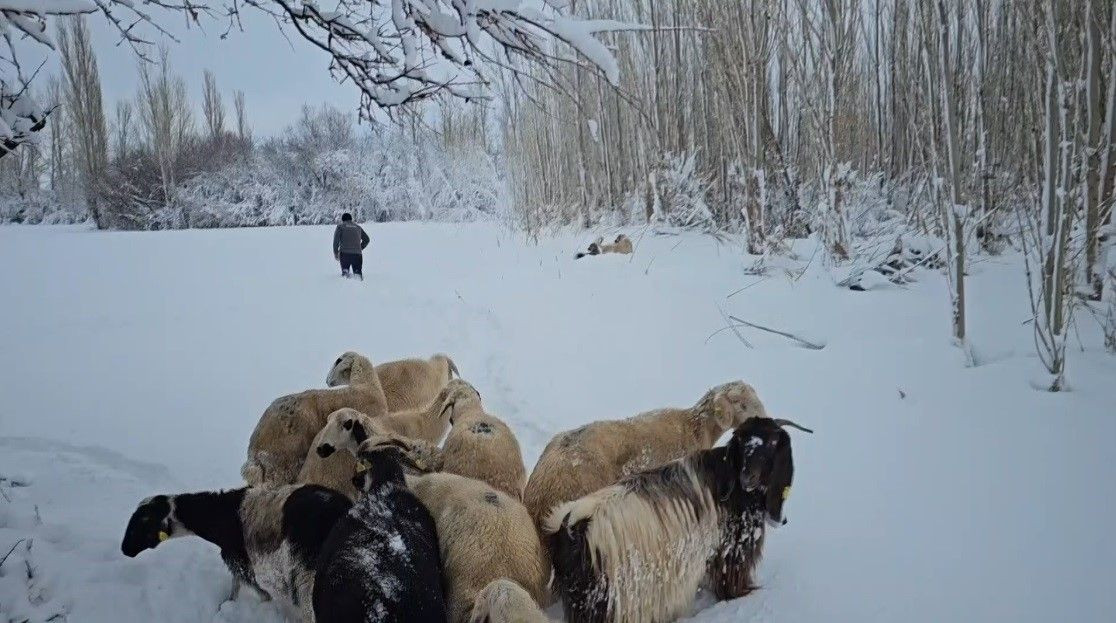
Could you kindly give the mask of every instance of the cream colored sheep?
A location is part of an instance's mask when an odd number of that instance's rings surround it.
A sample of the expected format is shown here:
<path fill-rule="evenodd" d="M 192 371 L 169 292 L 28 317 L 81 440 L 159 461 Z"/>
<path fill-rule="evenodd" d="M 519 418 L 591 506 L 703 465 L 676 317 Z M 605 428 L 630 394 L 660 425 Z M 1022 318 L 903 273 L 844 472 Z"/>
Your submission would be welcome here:
<path fill-rule="evenodd" d="M 712 388 L 691 408 L 661 408 L 622 420 L 598 421 L 558 434 L 546 445 L 524 490 L 524 502 L 538 526 L 551 509 L 559 504 L 573 500 L 613 484 L 625 476 L 679 459 L 695 451 L 711 448 L 722 434 L 752 417 L 766 417 L 765 408 L 750 385 L 738 380 Z"/>
<path fill-rule="evenodd" d="M 469 623 L 549 623 L 549 620 L 528 592 L 515 582 L 502 578 L 491 582 L 476 596 Z"/>
<path fill-rule="evenodd" d="M 265 483 L 288 484 L 295 481 L 314 438 L 324 425 L 329 415 L 339 409 L 349 407 L 373 417 L 387 415 L 386 399 L 377 375 L 369 372 L 374 368 L 368 358 L 350 353 L 345 354 L 351 355 L 350 368 L 359 381 L 343 387 L 309 390 L 276 399 L 263 413 L 249 440 L 247 460 L 242 468 L 242 476 L 251 486 Z"/>
<path fill-rule="evenodd" d="M 438 353 L 426 360 L 414 358 L 388 362 L 375 366 L 375 372 L 378 377 L 386 397 L 389 412 L 424 408 L 434 399 L 442 388 L 455 376 L 460 376 L 457 367 L 449 356 Z M 326 384 L 331 387 L 349 384 L 354 377 L 352 370 L 352 362 L 359 354 L 349 351 L 337 359 L 327 375 Z"/>
<path fill-rule="evenodd" d="M 526 471 L 517 439 L 509 427 L 498 418 L 483 410 L 479 393 L 469 384 L 462 381 L 457 383 L 447 397 L 452 427 L 442 446 L 443 471 L 481 480 L 521 501 L 526 479 Z"/>
<path fill-rule="evenodd" d="M 472 387 L 463 381 L 456 379 L 445 386 L 425 408 L 394 412 L 378 418 L 373 418 L 350 409 L 331 414 L 316 438 L 312 448 L 322 457 L 329 457 L 336 449 L 343 449 L 353 454 L 360 443 L 372 435 L 393 435 L 413 440 L 435 443 L 441 439 L 450 425 L 452 411 L 447 403 L 450 396 L 464 387 Z"/>
<path fill-rule="evenodd" d="M 315 437 L 307 454 L 296 481 L 300 483 L 321 485 L 335 490 L 354 500 L 358 497 L 358 492 L 351 481 L 357 470 L 357 462 L 353 454 L 346 452 L 324 452 L 321 448 L 328 446 L 338 430 L 342 430 L 342 422 L 348 422 L 351 429 L 354 423 L 362 428 L 378 432 L 378 428 L 373 419 L 353 409 L 345 408 L 331 413 L 326 424 Z"/>
<path fill-rule="evenodd" d="M 526 508 L 518 501 L 480 481 L 449 473 L 434 473 L 407 477 L 408 486 L 429 510 L 436 524 L 444 571 L 451 623 L 467 623 L 477 595 L 494 579 L 507 578 L 521 585 L 536 603 L 546 603 L 549 598 L 546 588 L 551 572 L 548 558 Z"/>
<path fill-rule="evenodd" d="M 317 484 L 335 489 L 354 499 L 357 493 L 351 481 L 357 465 L 353 455 L 360 443 L 370 438 L 397 437 L 405 440 L 412 452 L 426 452 L 438 461 L 437 466 L 425 471 L 441 470 L 441 450 L 432 444 L 441 438 L 449 426 L 450 409 L 442 407 L 452 387 L 461 381 L 455 380 L 442 390 L 432 403 L 424 409 L 392 413 L 378 418 L 372 418 L 353 409 L 345 408 L 330 414 L 325 424 L 314 438 L 297 479 L 299 483 Z M 421 446 L 417 451 L 412 448 L 417 445 Z M 348 452 L 336 452 L 339 448 Z"/>
<path fill-rule="evenodd" d="M 586 252 L 580 252 L 576 254 L 575 259 L 579 259 L 586 256 L 592 256 L 611 253 L 624 254 L 631 254 L 633 251 L 633 245 L 630 239 L 624 234 L 619 234 L 616 238 L 613 243 L 605 244 L 600 236 L 595 242 L 590 244 Z"/>

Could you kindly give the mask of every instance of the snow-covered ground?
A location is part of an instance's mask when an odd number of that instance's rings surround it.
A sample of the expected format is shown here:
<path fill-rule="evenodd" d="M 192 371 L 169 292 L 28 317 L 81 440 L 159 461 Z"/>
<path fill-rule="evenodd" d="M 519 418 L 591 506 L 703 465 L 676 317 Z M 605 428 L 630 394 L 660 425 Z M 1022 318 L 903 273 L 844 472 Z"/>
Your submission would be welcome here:
<path fill-rule="evenodd" d="M 14 546 L 0 570 L 0 621 L 151 621 L 278 621 L 276 608 L 246 595 L 226 603 L 231 580 L 213 547 L 197 539 L 179 539 L 131 560 L 120 555 L 119 541 L 134 504 L 150 494 L 237 486 L 248 435 L 266 404 L 281 394 L 322 385 L 328 366 L 341 351 L 354 348 L 380 360 L 446 351 L 519 436 L 529 468 L 552 434 L 590 420 L 627 416 L 652 407 L 691 404 L 711 385 L 738 378 L 754 384 L 771 413 L 816 428 L 815 436 L 793 433 L 797 471 L 788 525 L 770 535 L 759 576 L 763 589 L 744 599 L 713 605 L 704 600 L 693 621 L 1111 621 L 1116 608 L 1116 358 L 1103 354 L 1093 321 L 1083 316 L 1071 343 L 1069 377 L 1074 391 L 1053 395 L 1031 389 L 1036 374 L 1023 280 L 1015 257 L 976 262 L 969 283 L 969 323 L 980 367 L 965 368 L 959 351 L 950 346 L 944 280 L 929 271 L 912 287 L 853 292 L 833 287 L 834 277 L 804 241 L 801 262 L 783 262 L 766 279 L 749 275 L 738 249 L 698 235 L 639 237 L 634 257 L 571 258 L 588 236 L 555 236 L 535 245 L 496 226 L 401 224 L 367 227 L 373 239 L 363 284 L 338 278 L 324 227 L 134 233 L 91 232 L 80 228 L 0 227 L 0 559 Z M 741 328 L 749 349 L 725 325 L 721 311 L 825 342 L 824 350 L 805 350 L 778 336 Z"/>

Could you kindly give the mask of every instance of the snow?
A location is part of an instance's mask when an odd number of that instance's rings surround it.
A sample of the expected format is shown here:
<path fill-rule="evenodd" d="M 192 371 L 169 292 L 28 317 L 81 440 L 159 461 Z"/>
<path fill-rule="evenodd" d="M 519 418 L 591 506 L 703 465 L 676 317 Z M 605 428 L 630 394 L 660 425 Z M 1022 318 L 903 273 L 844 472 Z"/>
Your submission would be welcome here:
<path fill-rule="evenodd" d="M 634 255 L 571 259 L 598 232 L 554 235 L 536 246 L 496 225 L 366 224 L 371 239 L 363 283 L 340 279 L 329 252 L 330 227 L 96 233 L 83 227 L 0 227 L 0 479 L 0 556 L 16 545 L 0 570 L 0 620 L 42 621 L 61 612 L 71 621 L 281 621 L 277 607 L 246 592 L 227 603 L 231 580 L 214 547 L 195 538 L 174 539 L 132 560 L 120 555 L 119 540 L 135 504 L 151 494 L 237 486 L 247 438 L 265 405 L 284 393 L 320 385 L 336 355 L 351 348 L 380 360 L 445 351 L 518 436 L 529 468 L 552 435 L 594 419 L 622 417 L 656 407 L 692 404 L 710 386 L 740 377 L 755 386 L 772 417 L 788 417 L 816 430 L 813 436 L 793 431 L 796 476 L 785 527 L 770 532 L 758 574 L 761 591 L 720 605 L 703 595 L 693 621 L 1106 621 L 1116 609 L 1116 472 L 1110 450 L 1116 435 L 1116 358 L 1103 353 L 1099 330 L 1088 317 L 1079 318 L 1067 354 L 1072 392 L 1034 392 L 1027 380 L 1040 366 L 1034 354 L 1020 257 L 1006 256 L 969 264 L 969 333 L 979 365 L 970 368 L 950 341 L 947 285 L 942 274 L 920 269 L 918 280 L 902 288 L 857 292 L 838 287 L 822 261 L 762 278 L 748 273 L 740 239 L 721 244 L 698 234 L 659 236 L 630 229 Z M 741 326 L 750 348 L 724 327 L 724 313 L 810 337 L 825 348 L 807 350 L 783 337 Z M 802 241 L 793 250 L 802 258 L 813 257 L 813 242 Z"/>

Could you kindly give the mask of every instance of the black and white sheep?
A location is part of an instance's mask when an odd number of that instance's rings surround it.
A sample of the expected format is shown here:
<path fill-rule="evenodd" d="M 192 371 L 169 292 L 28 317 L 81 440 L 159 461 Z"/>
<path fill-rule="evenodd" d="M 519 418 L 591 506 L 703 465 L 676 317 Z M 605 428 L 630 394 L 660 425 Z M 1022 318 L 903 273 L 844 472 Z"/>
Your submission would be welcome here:
<path fill-rule="evenodd" d="M 544 530 L 553 535 L 553 563 L 568 622 L 575 623 L 670 621 L 689 613 L 698 587 L 704 582 L 719 600 L 743 597 L 755 588 L 751 575 L 762 554 L 766 523 L 784 524 L 783 505 L 794 479 L 790 437 L 782 427 L 787 421 L 752 417 L 739 426 L 726 446 L 695 452 L 682 460 L 630 476 L 616 484 L 556 508 L 546 519 Z"/>
<path fill-rule="evenodd" d="M 339 519 L 322 547 L 315 577 L 313 604 L 317 623 L 367 623 L 387 621 L 405 621 L 411 623 L 444 623 L 448 614 L 442 583 L 442 569 L 438 538 L 434 521 L 427 509 L 406 486 L 403 474 L 394 449 L 362 454 L 362 462 L 366 468 L 353 478 L 353 483 L 363 494 L 346 515 Z"/>
<path fill-rule="evenodd" d="M 314 621 L 311 604 L 315 570 L 321 549 L 336 521 L 352 508 L 349 499 L 333 490 L 313 485 L 288 485 L 279 487 L 253 487 L 214 492 L 204 492 L 154 496 L 141 502 L 129 520 L 121 547 L 125 556 L 132 557 L 171 538 L 197 536 L 218 546 L 222 557 L 234 577 L 234 599 L 242 583 L 250 585 L 283 604 L 289 611 L 308 623 Z"/>

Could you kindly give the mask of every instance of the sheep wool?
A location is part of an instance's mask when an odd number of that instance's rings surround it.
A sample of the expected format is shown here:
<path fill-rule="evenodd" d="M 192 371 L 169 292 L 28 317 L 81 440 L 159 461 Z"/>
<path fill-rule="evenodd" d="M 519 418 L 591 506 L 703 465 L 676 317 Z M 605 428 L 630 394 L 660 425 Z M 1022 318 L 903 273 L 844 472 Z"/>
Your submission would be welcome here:
<path fill-rule="evenodd" d="M 685 459 L 628 477 L 619 483 L 558 507 L 547 517 L 543 530 L 553 536 L 553 555 L 556 579 L 570 623 L 630 623 L 673 620 L 689 613 L 698 587 L 705 581 L 719 600 L 744 596 L 755 588 L 751 575 L 761 556 L 766 524 L 784 524 L 782 505 L 793 476 L 789 436 L 775 420 L 756 418 L 738 427 L 727 446 L 696 452 Z"/>
<path fill-rule="evenodd" d="M 766 411 L 752 386 L 738 380 L 708 390 L 695 405 L 689 408 L 667 408 L 650 411 L 622 420 L 597 421 L 556 435 L 545 447 L 525 487 L 523 500 L 539 526 L 547 513 L 559 504 L 573 500 L 613 484 L 626 476 L 680 459 L 695 451 L 710 448 L 722 434 L 752 417 L 766 417 Z"/>
<path fill-rule="evenodd" d="M 367 468 L 353 480 L 364 494 L 348 513 L 338 520 L 322 548 L 315 576 L 313 603 L 317 623 L 371 623 L 385 621 L 405 621 L 411 623 L 445 623 L 447 609 L 442 587 L 441 564 L 436 528 L 430 513 L 407 488 L 399 465 L 389 452 L 366 453 Z"/>
<path fill-rule="evenodd" d="M 491 581 L 476 597 L 470 618 L 470 623 L 549 623 L 549 620 L 528 592 L 516 583 L 505 578 Z"/>
<path fill-rule="evenodd" d="M 470 385 L 461 381 L 454 381 L 459 384 L 447 399 L 452 414 L 449 419 L 453 425 L 442 446 L 442 467 L 444 471 L 483 481 L 518 500 L 522 500 L 523 490 L 526 483 L 526 471 L 518 441 L 510 428 L 500 419 L 483 410 L 479 393 Z"/>
<path fill-rule="evenodd" d="M 374 367 L 374 371 L 378 378 L 384 391 L 389 412 L 423 408 L 432 401 L 441 389 L 455 376 L 460 376 L 458 369 L 452 359 L 447 355 L 439 353 L 425 360 L 416 358 L 386 362 Z M 348 384 L 356 377 L 360 383 L 361 370 L 353 374 L 351 362 L 357 354 L 349 351 L 337 359 L 327 376 L 327 385 L 331 387 Z"/>
<path fill-rule="evenodd" d="M 545 604 L 548 597 L 546 588 L 550 575 L 550 566 L 536 530 L 526 510 L 520 502 L 480 481 L 449 473 L 436 473 L 407 477 L 408 486 L 429 510 L 435 521 L 444 568 L 451 623 L 467 623 L 477 594 L 494 579 L 507 578 L 521 585 L 536 602 Z"/>
<path fill-rule="evenodd" d="M 329 415 L 338 409 L 349 407 L 373 417 L 385 415 L 387 411 L 386 400 L 376 374 L 363 371 L 373 369 L 369 359 L 348 352 L 343 357 L 352 355 L 350 367 L 360 372 L 360 382 L 337 388 L 309 390 L 277 399 L 265 410 L 250 438 L 246 461 L 241 471 L 246 482 L 251 485 L 266 483 L 275 484 L 289 484 L 295 482 L 314 438 L 325 424 Z"/>
<path fill-rule="evenodd" d="M 197 536 L 218 546 L 222 557 L 234 577 L 234 596 L 241 583 L 247 584 L 278 601 L 289 612 L 304 622 L 313 623 L 311 604 L 315 567 L 322 544 L 338 519 L 352 507 L 350 501 L 334 491 L 316 486 L 289 485 L 280 487 L 243 488 L 226 491 L 153 496 L 141 502 L 128 522 L 121 548 L 126 557 L 134 557 L 146 549 L 153 549 L 168 539 L 189 536 Z"/>

